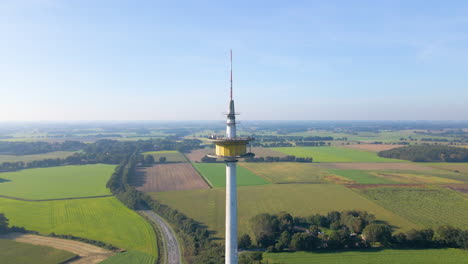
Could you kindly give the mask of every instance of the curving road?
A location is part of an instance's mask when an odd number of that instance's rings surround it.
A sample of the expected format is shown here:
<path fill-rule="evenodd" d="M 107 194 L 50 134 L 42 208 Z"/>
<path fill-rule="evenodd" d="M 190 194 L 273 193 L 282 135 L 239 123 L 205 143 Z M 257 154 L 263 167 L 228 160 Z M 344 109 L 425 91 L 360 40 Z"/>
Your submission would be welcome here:
<path fill-rule="evenodd" d="M 178 264 L 182 263 L 181 260 L 181 253 L 180 246 L 177 239 L 175 234 L 173 231 L 163 219 L 152 211 L 148 210 L 139 210 L 140 214 L 141 213 L 153 221 L 157 225 L 160 227 L 162 234 L 163 232 L 163 237 L 166 249 L 162 254 L 166 254 L 165 259 L 167 264 Z"/>

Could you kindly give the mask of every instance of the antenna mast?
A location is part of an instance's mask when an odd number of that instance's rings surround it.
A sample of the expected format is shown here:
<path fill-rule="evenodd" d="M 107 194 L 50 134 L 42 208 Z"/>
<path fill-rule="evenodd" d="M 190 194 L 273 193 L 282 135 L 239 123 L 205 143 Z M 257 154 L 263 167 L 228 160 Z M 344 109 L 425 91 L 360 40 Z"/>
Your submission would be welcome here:
<path fill-rule="evenodd" d="M 232 68 L 232 48 L 230 51 L 230 99 L 232 102 L 233 98 L 233 85 Z"/>

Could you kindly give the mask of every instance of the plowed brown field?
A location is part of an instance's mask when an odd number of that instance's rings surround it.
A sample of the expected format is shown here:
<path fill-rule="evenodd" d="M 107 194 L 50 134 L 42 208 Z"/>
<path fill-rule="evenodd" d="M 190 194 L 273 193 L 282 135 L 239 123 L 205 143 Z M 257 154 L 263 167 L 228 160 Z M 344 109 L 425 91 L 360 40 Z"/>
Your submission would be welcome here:
<path fill-rule="evenodd" d="M 174 191 L 179 190 L 204 189 L 208 189 L 209 187 L 205 181 L 200 176 L 190 163 L 175 163 L 171 164 L 161 164 L 153 165 L 152 167 L 138 168 L 136 174 L 131 181 L 131 184 L 141 191 L 146 192 Z"/>

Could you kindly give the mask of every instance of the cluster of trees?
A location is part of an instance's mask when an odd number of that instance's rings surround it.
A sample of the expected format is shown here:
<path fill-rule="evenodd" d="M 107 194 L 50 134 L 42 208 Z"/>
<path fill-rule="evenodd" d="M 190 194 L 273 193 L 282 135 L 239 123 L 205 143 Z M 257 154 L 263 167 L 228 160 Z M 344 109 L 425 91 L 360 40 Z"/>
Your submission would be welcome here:
<path fill-rule="evenodd" d="M 86 144 L 78 141 L 66 141 L 62 143 L 35 142 L 18 142 L 0 141 L 0 155 L 26 155 L 39 154 L 51 152 L 56 151 L 74 151 L 82 149 L 87 146 Z"/>
<path fill-rule="evenodd" d="M 448 146 L 436 145 L 411 145 L 409 146 L 392 149 L 379 152 L 378 155 L 381 157 L 408 160 L 416 162 L 468 162 L 468 149 Z"/>
<path fill-rule="evenodd" d="M 121 201 L 128 207 L 132 209 L 136 209 L 142 207 L 150 208 L 158 214 L 163 217 L 171 223 L 184 245 L 184 257 L 191 263 L 224 263 L 223 255 L 224 249 L 220 244 L 213 242 L 207 229 L 194 220 L 186 216 L 182 213 L 155 200 L 150 196 L 137 190 L 132 186 L 128 184 L 129 180 L 135 173 L 136 166 L 141 163 L 141 155 L 139 155 L 140 149 L 137 148 L 134 152 L 127 156 L 117 168 L 109 180 L 107 186 L 117 198 Z"/>
<path fill-rule="evenodd" d="M 191 151 L 189 150 L 200 148 L 200 140 L 187 139 L 179 142 L 165 139 L 156 139 L 132 141 L 122 141 L 103 139 L 89 144 L 85 144 L 80 142 L 68 141 L 61 144 L 68 147 L 65 148 L 70 151 L 72 147 L 82 146 L 82 151 L 62 159 L 49 159 L 27 162 L 8 162 L 0 163 L 0 171 L 13 171 L 30 168 L 45 167 L 68 165 L 93 164 L 99 163 L 110 164 L 119 164 L 128 157 L 129 153 L 134 153 L 137 149 L 142 151 L 163 150 L 168 150 Z M 144 160 L 140 163 L 149 164 L 150 160 Z M 166 162 L 165 156 L 158 162 Z M 154 163 L 154 158 L 152 163 Z"/>
<path fill-rule="evenodd" d="M 293 155 L 287 155 L 289 156 L 281 157 L 274 157 L 270 156 L 262 157 L 254 158 L 256 157 L 250 157 L 245 159 L 246 162 L 312 162 L 314 158 L 310 157 L 297 157 Z"/>
<path fill-rule="evenodd" d="M 376 220 L 375 216 L 364 211 L 353 210 L 340 212 L 333 211 L 325 215 L 316 214 L 306 218 L 292 216 L 284 211 L 278 215 L 262 214 L 256 216 L 251 219 L 252 230 L 256 239 L 253 242 L 247 233 L 239 237 L 239 248 L 250 248 L 254 243 L 259 247 L 265 248 L 271 252 L 282 251 L 286 249 L 291 250 L 309 251 L 319 249 L 342 249 L 365 248 L 377 243 L 385 247 L 412 248 L 450 247 L 468 249 L 468 230 L 463 230 L 447 226 L 441 226 L 435 231 L 431 229 L 411 230 L 405 233 L 392 234 L 391 227 Z"/>

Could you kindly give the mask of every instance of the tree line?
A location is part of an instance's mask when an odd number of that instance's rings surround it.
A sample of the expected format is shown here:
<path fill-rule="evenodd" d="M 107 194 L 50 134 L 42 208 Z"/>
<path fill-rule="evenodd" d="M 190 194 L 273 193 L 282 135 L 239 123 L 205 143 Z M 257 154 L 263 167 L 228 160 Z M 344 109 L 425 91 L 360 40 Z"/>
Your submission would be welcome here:
<path fill-rule="evenodd" d="M 119 200 L 131 209 L 136 209 L 143 206 L 149 208 L 170 222 L 174 229 L 177 233 L 184 247 L 184 257 L 188 263 L 192 263 L 196 264 L 201 263 L 224 263 L 224 248 L 220 244 L 213 242 L 208 230 L 199 223 L 176 210 L 155 200 L 150 196 L 137 190 L 128 183 L 130 178 L 134 176 L 136 167 L 141 164 L 142 160 L 141 149 L 137 147 L 134 152 L 130 153 L 117 167 L 106 185 Z"/>
<path fill-rule="evenodd" d="M 310 157 L 297 157 L 293 155 L 287 155 L 289 156 L 281 157 L 275 157 L 271 156 L 261 157 L 249 157 L 245 158 L 245 162 L 296 162 L 305 163 L 312 162 L 314 158 Z M 201 158 L 201 162 L 208 163 L 213 163 L 217 162 L 217 159 L 206 156 L 205 156 Z"/>
<path fill-rule="evenodd" d="M 393 234 L 390 226 L 377 220 L 375 216 L 364 211 L 351 210 L 342 212 L 334 211 L 330 212 L 326 215 L 315 214 L 305 218 L 301 217 L 294 217 L 288 213 L 282 212 L 276 215 L 266 214 L 260 214 L 251 218 L 251 229 L 254 234 L 254 241 L 246 234 L 239 237 L 239 248 L 246 249 L 256 246 L 266 248 L 268 252 L 278 252 L 286 250 L 299 251 L 309 251 L 323 249 L 355 249 L 366 248 L 376 245 L 392 248 L 435 248 L 446 247 L 468 249 L 468 230 L 463 230 L 445 225 L 434 230 L 429 228 L 423 229 L 413 229 L 405 233 L 401 232 Z"/>
<path fill-rule="evenodd" d="M 382 151 L 377 154 L 381 157 L 399 159 L 407 160 L 415 162 L 468 162 L 468 149 L 448 146 L 436 145 L 411 145 L 409 146 L 401 147 L 393 149 Z"/>
<path fill-rule="evenodd" d="M 179 141 L 164 139 L 155 139 L 132 141 L 122 141 L 103 139 L 89 144 L 81 143 L 80 146 L 84 146 L 81 151 L 65 158 L 48 159 L 26 162 L 19 161 L 17 162 L 6 162 L 0 163 L 0 172 L 21 170 L 22 169 L 59 166 L 68 165 L 78 165 L 102 163 L 105 164 L 118 164 L 127 158 L 129 153 L 133 153 L 137 149 L 144 151 L 173 150 L 178 150 L 183 152 L 187 152 L 191 150 L 200 148 L 201 140 L 186 139 L 188 140 Z"/>
<path fill-rule="evenodd" d="M 42 142 L 18 142 L 0 141 L 0 155 L 26 155 L 41 154 L 56 151 L 75 151 L 83 149 L 87 144 L 77 141 L 66 141 L 62 143 L 54 142 L 56 143 Z"/>

